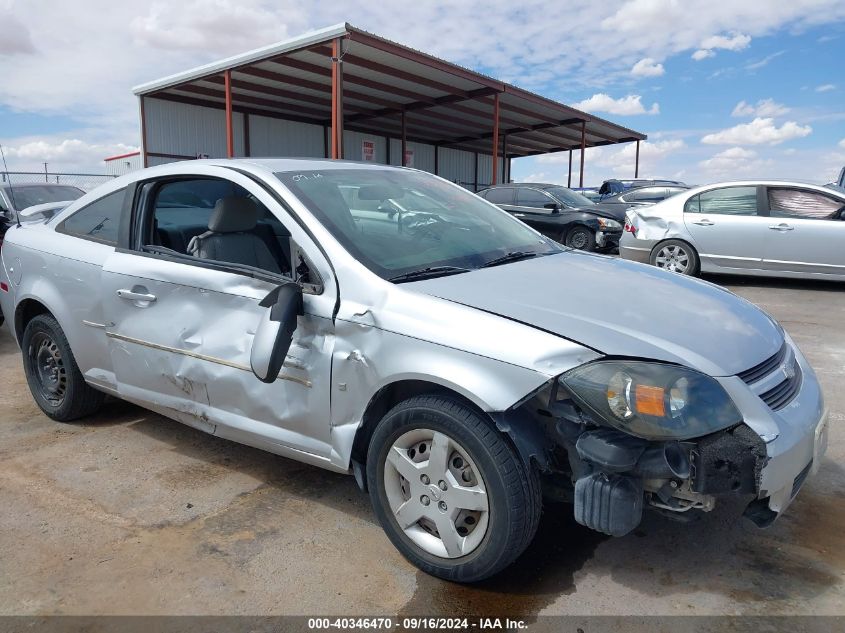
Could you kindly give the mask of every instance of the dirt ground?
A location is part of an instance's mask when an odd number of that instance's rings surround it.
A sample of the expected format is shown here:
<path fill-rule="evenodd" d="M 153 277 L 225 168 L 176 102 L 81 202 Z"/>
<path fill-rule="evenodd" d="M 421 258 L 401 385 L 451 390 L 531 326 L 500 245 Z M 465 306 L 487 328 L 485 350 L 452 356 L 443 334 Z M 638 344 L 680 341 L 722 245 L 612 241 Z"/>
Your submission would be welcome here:
<path fill-rule="evenodd" d="M 529 617 L 539 614 L 845 614 L 845 314 L 845 285 L 728 278 L 713 278 L 772 313 L 793 336 L 819 374 L 831 413 L 829 451 L 818 475 L 809 481 L 784 517 L 764 532 L 737 518 L 743 508 L 724 505 L 698 522 L 684 525 L 650 514 L 635 533 L 620 539 L 608 538 L 574 524 L 568 506 L 547 506 L 536 541 L 515 566 L 497 578 L 472 588 L 450 584 L 419 573 L 396 552 L 376 523 L 367 499 L 352 479 L 215 438 L 120 401 L 109 404 L 97 417 L 72 425 L 55 424 L 38 411 L 25 384 L 19 353 L 6 327 L 0 333 L 0 614 L 247 614 L 514 615 Z"/>

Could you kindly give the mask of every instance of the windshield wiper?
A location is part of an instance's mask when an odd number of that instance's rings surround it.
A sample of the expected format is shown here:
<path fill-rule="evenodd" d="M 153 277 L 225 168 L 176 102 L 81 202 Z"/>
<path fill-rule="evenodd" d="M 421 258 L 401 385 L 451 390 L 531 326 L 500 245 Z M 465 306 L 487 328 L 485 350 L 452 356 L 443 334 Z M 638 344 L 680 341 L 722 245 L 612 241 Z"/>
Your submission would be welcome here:
<path fill-rule="evenodd" d="M 482 268 L 494 266 L 524 259 L 532 258 L 538 256 L 540 253 L 521 251 L 513 251 L 515 252 L 510 252 L 502 256 L 489 261 L 482 265 Z"/>
<path fill-rule="evenodd" d="M 411 271 L 386 279 L 389 281 L 399 283 L 406 281 L 412 281 L 449 275 L 462 273 L 471 271 L 470 269 L 453 266 L 435 266 Z"/>

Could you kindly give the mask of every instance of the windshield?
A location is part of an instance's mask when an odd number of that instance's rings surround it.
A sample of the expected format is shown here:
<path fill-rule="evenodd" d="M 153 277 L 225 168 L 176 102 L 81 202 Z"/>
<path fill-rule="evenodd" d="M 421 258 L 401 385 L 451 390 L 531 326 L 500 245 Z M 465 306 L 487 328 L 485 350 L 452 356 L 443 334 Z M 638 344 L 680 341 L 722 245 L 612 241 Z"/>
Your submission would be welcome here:
<path fill-rule="evenodd" d="M 507 255 L 518 253 L 529 256 L 560 252 L 561 248 L 491 204 L 463 189 L 421 172 L 399 170 L 357 169 L 330 169 L 321 171 L 283 172 L 275 174 L 301 201 L 348 251 L 378 276 L 389 279 L 411 272 L 443 267 L 474 269 Z"/>
<path fill-rule="evenodd" d="M 8 200 L 12 201 L 14 207 L 20 211 L 31 206 L 49 203 L 75 200 L 85 193 L 81 190 L 73 186 L 51 185 L 44 184 L 35 186 L 31 185 L 10 188 L 5 186 L 4 192 Z"/>
<path fill-rule="evenodd" d="M 570 207 L 589 207 L 595 204 L 593 201 L 586 197 L 565 187 L 562 186 L 558 187 L 552 187 L 546 190 L 567 206 Z"/>

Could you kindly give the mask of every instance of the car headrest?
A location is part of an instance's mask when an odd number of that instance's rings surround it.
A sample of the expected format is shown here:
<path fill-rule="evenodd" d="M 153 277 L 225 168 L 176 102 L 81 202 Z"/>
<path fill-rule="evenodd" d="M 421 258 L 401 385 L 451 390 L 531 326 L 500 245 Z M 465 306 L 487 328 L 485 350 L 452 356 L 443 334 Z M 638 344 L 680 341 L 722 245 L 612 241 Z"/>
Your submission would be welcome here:
<path fill-rule="evenodd" d="M 256 227 L 259 217 L 259 208 L 252 200 L 242 197 L 225 197 L 217 200 L 213 211 L 208 223 L 208 229 L 213 232 L 224 233 L 250 231 Z"/>

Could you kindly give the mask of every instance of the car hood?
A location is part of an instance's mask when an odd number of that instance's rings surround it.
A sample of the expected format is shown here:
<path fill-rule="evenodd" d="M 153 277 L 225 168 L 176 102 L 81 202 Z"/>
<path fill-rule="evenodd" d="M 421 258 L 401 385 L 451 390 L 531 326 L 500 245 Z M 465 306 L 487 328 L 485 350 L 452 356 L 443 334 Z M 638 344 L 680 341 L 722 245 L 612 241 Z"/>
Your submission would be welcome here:
<path fill-rule="evenodd" d="M 620 205 L 605 205 L 598 203 L 591 206 L 578 207 L 573 210 L 590 213 L 602 217 L 619 221 L 620 223 L 624 223 L 625 217 L 625 208 Z"/>
<path fill-rule="evenodd" d="M 756 306 L 712 284 L 640 264 L 593 254 L 568 251 L 561 253 L 455 275 L 406 284 L 409 289 L 465 305 L 529 325 L 589 347 L 605 355 L 651 359 L 681 364 L 713 376 L 730 376 L 753 367 L 776 353 L 784 339 L 780 326 Z"/>

